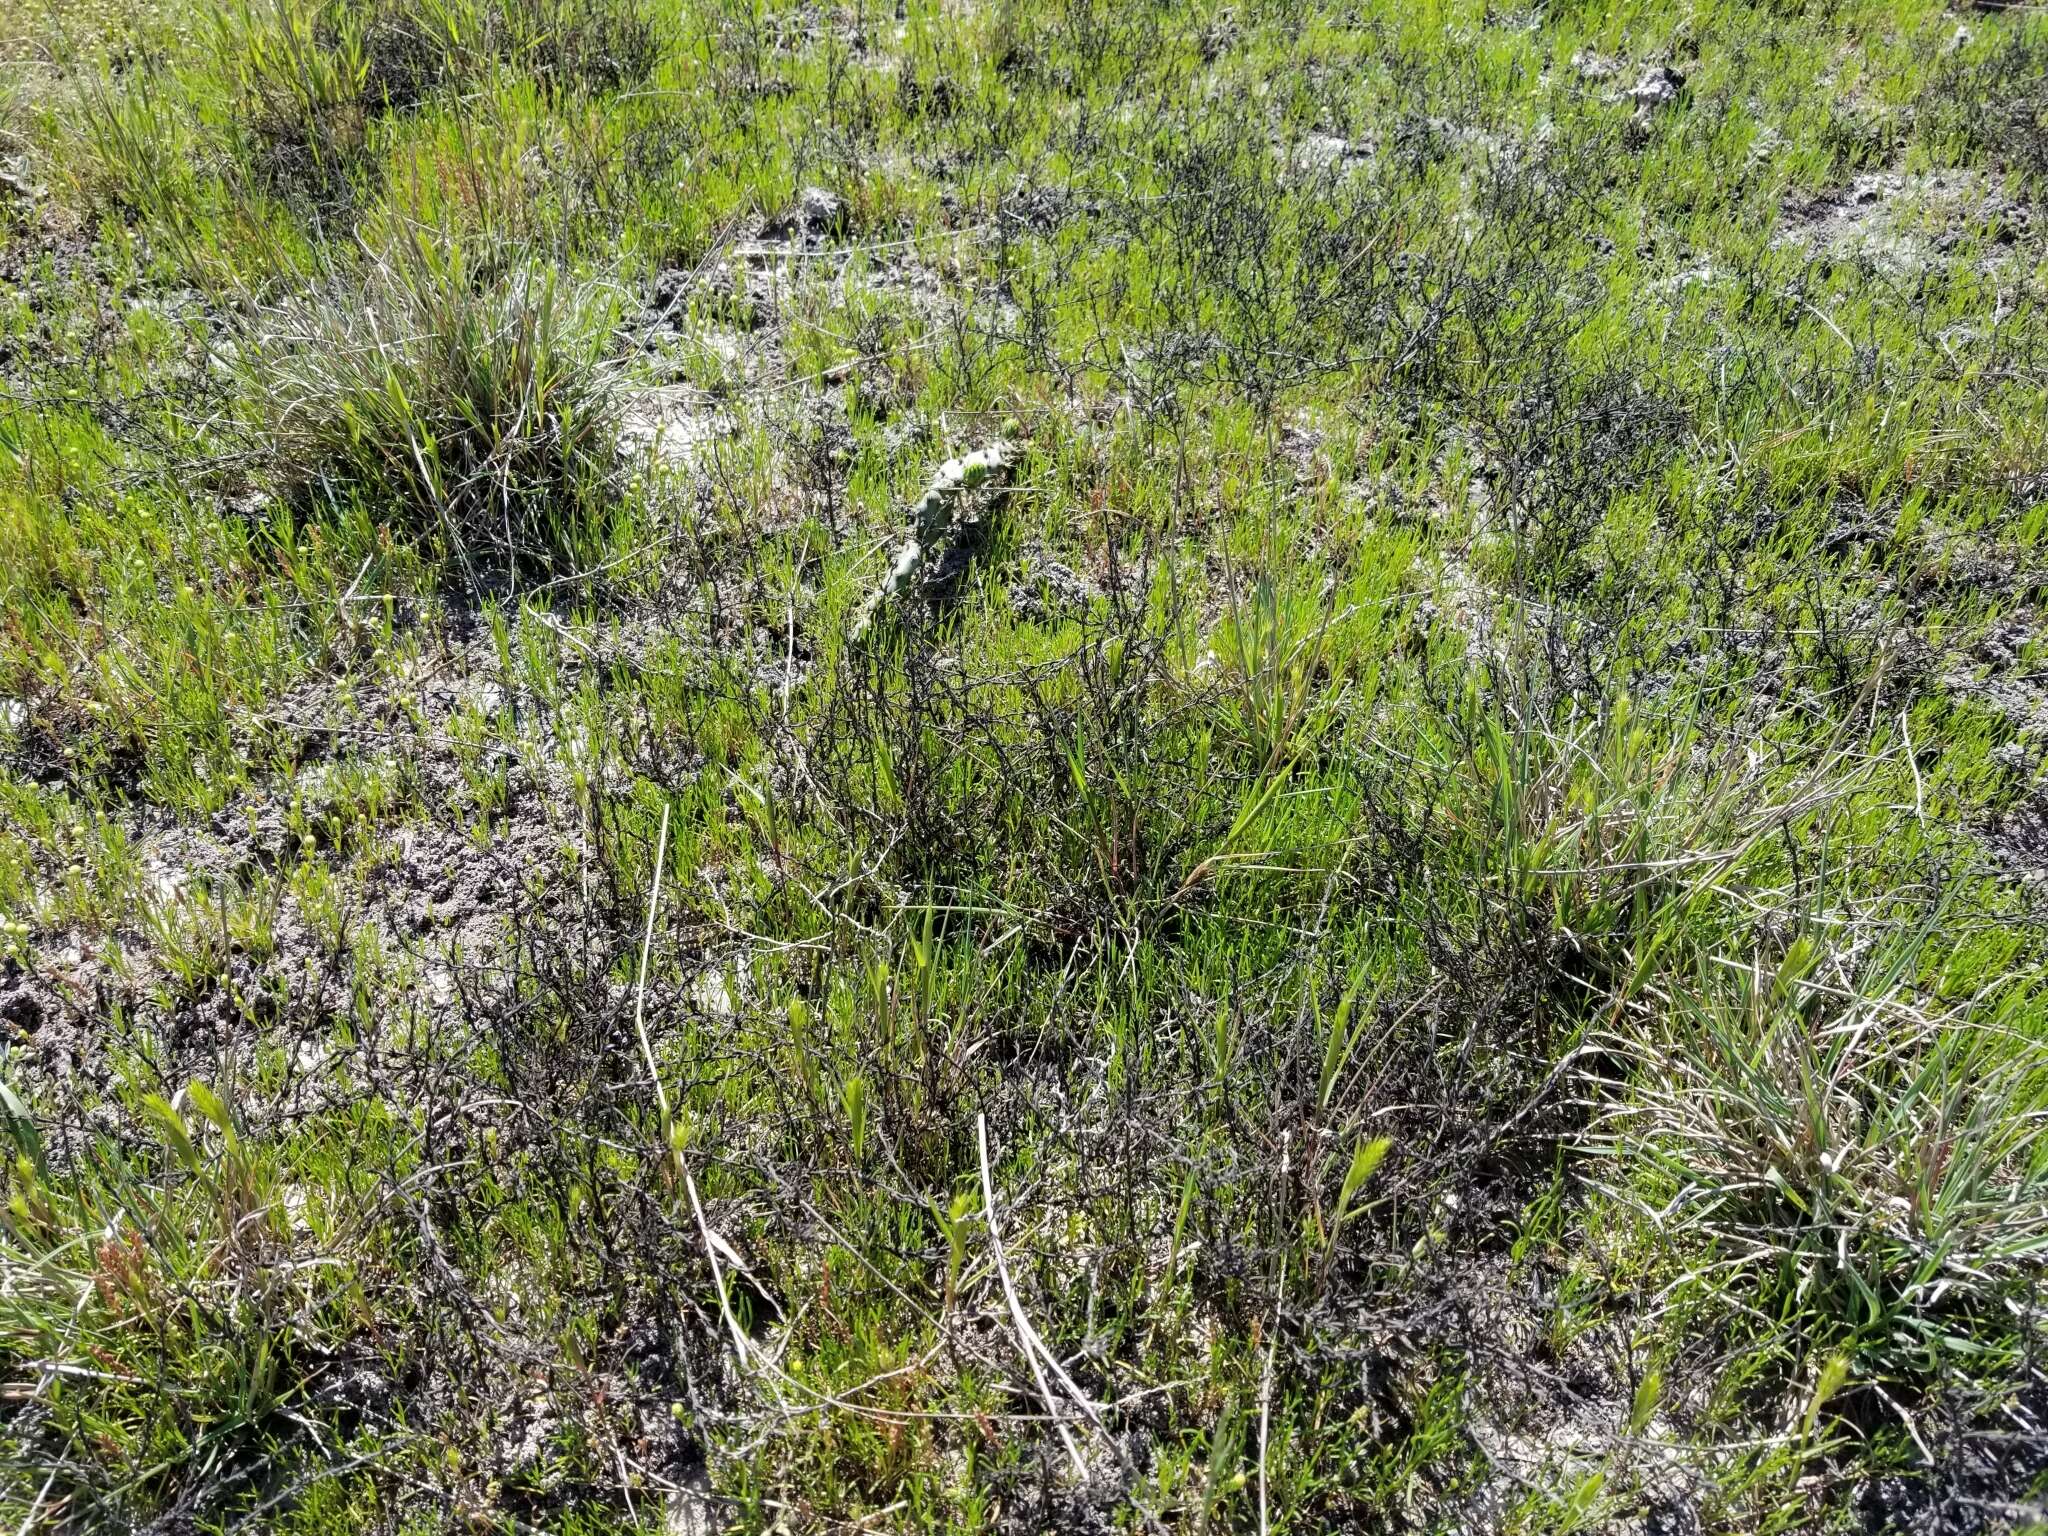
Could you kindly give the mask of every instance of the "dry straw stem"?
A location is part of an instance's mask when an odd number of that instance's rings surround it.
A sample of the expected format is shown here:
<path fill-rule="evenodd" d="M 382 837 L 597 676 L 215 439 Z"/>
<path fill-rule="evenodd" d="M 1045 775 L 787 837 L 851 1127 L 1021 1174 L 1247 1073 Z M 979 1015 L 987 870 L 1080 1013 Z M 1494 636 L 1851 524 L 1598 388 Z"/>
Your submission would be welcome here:
<path fill-rule="evenodd" d="M 1020 1348 L 1032 1372 L 1040 1396 L 1079 1477 L 1087 1477 L 1088 1464 L 1065 1421 L 1065 1413 L 1045 1374 L 1048 1366 L 1058 1378 L 1073 1402 L 1099 1431 L 1100 1425 L 1092 1404 L 1074 1384 L 1032 1326 L 1016 1293 L 1002 1242 L 991 1173 L 985 1115 L 977 1115 L 977 1132 L 984 1210 L 998 1274 Z"/>

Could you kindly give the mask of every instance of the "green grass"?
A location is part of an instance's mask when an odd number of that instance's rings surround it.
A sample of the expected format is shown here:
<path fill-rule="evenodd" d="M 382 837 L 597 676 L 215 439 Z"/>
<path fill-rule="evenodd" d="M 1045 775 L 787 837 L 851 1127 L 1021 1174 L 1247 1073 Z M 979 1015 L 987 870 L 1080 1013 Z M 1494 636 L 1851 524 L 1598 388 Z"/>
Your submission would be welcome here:
<path fill-rule="evenodd" d="M 2048 1245 L 2044 448 L 2044 21 L 1904 1 L 1247 6 L 1035 0 L 835 10 L 742 0 L 182 0 L 113 14 L 66 7 L 1 105 L 0 442 L 0 1528 L 238 1530 L 1994 1531 L 2048 1523 L 2042 1280 Z"/>

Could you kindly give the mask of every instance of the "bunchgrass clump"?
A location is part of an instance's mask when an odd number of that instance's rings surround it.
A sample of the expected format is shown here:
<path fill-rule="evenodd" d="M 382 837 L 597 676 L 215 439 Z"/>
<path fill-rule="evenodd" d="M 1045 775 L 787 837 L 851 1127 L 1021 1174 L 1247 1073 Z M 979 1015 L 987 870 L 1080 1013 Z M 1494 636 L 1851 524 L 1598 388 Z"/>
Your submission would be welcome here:
<path fill-rule="evenodd" d="M 417 234 L 254 311 L 235 359 L 256 422 L 288 487 L 303 498 L 359 497 L 406 528 L 436 536 L 462 562 L 529 567 L 576 559 L 612 484 L 618 433 L 617 371 L 606 356 L 608 304 L 603 289 L 532 263 L 489 269 L 455 242 Z"/>
<path fill-rule="evenodd" d="M 145 60 L 136 86 L 117 89 L 110 79 L 90 94 L 83 127 L 97 148 L 101 179 L 127 203 L 147 213 L 187 178 L 218 181 L 227 201 L 210 211 L 217 219 L 238 201 L 270 197 L 325 224 L 346 225 L 375 199 L 387 147 L 408 116 L 438 97 L 464 93 L 485 98 L 515 80 L 531 80 L 549 103 L 598 97 L 645 82 L 660 58 L 658 33 L 638 0 L 227 0 L 200 13 L 196 51 Z M 132 121 L 142 103 L 176 118 L 153 125 Z M 186 163 L 166 163 L 163 151 L 172 136 L 183 140 Z M 207 220 L 181 234 L 203 237 Z"/>
<path fill-rule="evenodd" d="M 1601 1145 L 1628 1151 L 1652 1228 L 1675 1243 L 1692 1269 L 1676 1287 L 1737 1299 L 1739 1315 L 1812 1354 L 1844 1356 L 1844 1392 L 1869 1398 L 1867 1418 L 1883 1419 L 1952 1377 L 1987 1384 L 2039 1353 L 2048 1332 L 2037 1281 L 2048 1246 L 2048 1103 L 2038 1069 L 2015 1052 L 2012 1000 L 1995 991 L 1937 1010 L 1912 983 L 1918 942 L 1870 936 L 1876 950 L 1863 957 L 1806 934 L 1775 958 L 1711 956 L 1645 990 L 1612 1042 L 1637 1068 L 1629 1101 L 1606 1116 Z"/>

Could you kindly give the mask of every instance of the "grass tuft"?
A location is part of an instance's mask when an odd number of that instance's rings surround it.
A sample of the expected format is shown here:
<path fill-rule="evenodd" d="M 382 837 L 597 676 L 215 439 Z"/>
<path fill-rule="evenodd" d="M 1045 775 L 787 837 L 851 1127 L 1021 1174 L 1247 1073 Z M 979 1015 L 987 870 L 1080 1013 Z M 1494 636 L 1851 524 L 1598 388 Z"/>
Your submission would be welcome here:
<path fill-rule="evenodd" d="M 491 272 L 458 245 L 419 234 L 255 311 L 233 361 L 285 485 L 300 498 L 363 497 L 389 509 L 408 526 L 434 534 L 465 563 L 534 568 L 577 558 L 612 483 L 619 425 L 619 380 L 605 353 L 610 301 L 602 288 L 532 264 Z"/>

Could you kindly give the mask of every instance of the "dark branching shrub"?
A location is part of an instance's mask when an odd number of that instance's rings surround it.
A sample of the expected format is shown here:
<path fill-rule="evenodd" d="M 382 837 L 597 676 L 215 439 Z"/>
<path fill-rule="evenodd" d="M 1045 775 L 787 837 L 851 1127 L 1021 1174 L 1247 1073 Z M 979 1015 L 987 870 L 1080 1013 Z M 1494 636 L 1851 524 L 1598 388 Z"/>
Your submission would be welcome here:
<path fill-rule="evenodd" d="M 1299 149 L 1283 159 L 1248 115 L 1216 127 L 1206 119 L 1151 147 L 1166 193 L 1156 198 L 1115 198 L 1104 208 L 1104 224 L 1115 242 L 1147 251 L 1154 265 L 1142 294 L 1116 279 L 1103 286 L 1104 335 L 1127 337 L 1094 359 L 1122 378 L 1138 400 L 1167 413 L 1187 391 L 1212 380 L 1265 409 L 1288 390 L 1341 372 L 1392 350 L 1401 277 L 1389 231 L 1404 211 L 1404 191 L 1338 157 L 1314 164 Z"/>
<path fill-rule="evenodd" d="M 596 294 L 548 269 L 521 266 L 498 276 L 479 271 L 465 254 L 421 239 L 397 246 L 352 274 L 331 273 L 303 293 L 257 311 L 237 361 L 252 409 L 293 491 L 360 494 L 416 530 L 438 534 L 458 557 L 528 567 L 572 558 L 615 461 L 618 425 L 615 377 L 605 358 L 605 314 Z"/>
<path fill-rule="evenodd" d="M 1986 156 L 1998 166 L 2019 171 L 2040 190 L 2048 187 L 2048 32 L 2016 27 L 1984 54 L 1956 53 L 1935 74 L 1920 109 L 1927 126 L 1939 135 L 1955 137 L 1969 152 Z"/>
<path fill-rule="evenodd" d="M 1035 909 L 1058 944 L 1081 940 L 1112 914 L 1122 920 L 1165 899 L 1191 848 L 1213 832 L 1224 805 L 1208 772 L 1200 726 L 1209 706 L 1175 679 L 1170 661 L 1174 626 L 1149 613 L 1141 592 L 1119 587 L 1081 619 L 1074 643 L 1055 658 L 999 667 L 956 660 L 943 643 L 943 620 L 914 615 L 881 644 L 847 648 L 821 692 L 805 758 L 819 810 L 871 867 L 905 886 L 981 892 Z"/>

